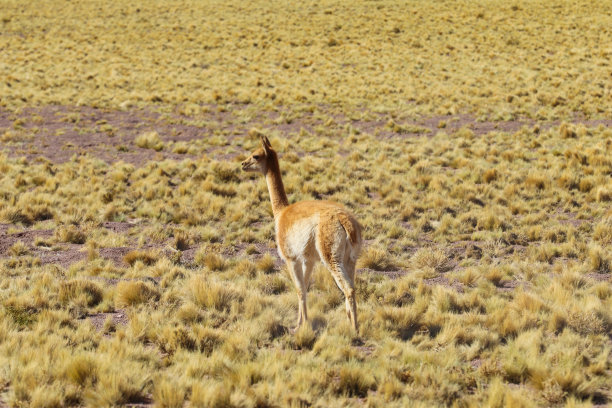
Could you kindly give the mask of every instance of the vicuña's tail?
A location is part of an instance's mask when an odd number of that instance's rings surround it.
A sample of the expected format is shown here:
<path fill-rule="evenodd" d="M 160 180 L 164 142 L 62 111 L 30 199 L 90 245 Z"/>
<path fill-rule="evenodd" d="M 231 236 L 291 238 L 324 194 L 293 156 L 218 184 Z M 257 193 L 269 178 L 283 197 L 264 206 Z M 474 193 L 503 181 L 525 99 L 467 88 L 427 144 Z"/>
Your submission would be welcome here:
<path fill-rule="evenodd" d="M 349 215 L 345 213 L 338 213 L 338 219 L 340 223 L 345 230 L 350 241 L 353 246 L 361 246 L 361 227 L 359 223 L 355 219 Z"/>

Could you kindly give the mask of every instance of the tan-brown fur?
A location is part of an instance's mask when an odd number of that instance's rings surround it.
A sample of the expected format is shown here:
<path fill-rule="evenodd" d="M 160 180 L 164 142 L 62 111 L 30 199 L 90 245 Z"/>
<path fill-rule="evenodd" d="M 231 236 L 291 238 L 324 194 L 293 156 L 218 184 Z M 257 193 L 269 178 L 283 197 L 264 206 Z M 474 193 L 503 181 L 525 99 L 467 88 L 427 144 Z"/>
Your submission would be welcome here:
<path fill-rule="evenodd" d="M 276 238 L 279 254 L 286 262 L 297 290 L 299 301 L 298 327 L 307 320 L 306 294 L 314 265 L 318 261 L 322 262 L 330 271 L 336 283 L 345 296 L 347 315 L 355 330 L 358 330 L 354 284 L 355 278 L 355 267 L 362 241 L 360 223 L 339 203 L 328 201 L 303 201 L 289 205 L 283 186 L 277 155 L 267 138 L 262 135 L 262 148 L 257 150 L 246 160 L 242 163 L 243 171 L 258 171 L 265 175 L 276 224 Z"/>

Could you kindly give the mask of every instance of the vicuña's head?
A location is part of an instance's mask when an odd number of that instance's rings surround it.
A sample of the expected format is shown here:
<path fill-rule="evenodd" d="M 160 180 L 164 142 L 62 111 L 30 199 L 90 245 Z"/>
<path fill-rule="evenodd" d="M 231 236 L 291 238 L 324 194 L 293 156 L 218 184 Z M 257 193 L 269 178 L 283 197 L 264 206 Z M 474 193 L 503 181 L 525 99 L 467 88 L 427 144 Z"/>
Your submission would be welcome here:
<path fill-rule="evenodd" d="M 242 168 L 244 171 L 259 172 L 265 175 L 277 162 L 276 154 L 271 145 L 267 137 L 263 135 L 260 135 L 262 146 L 253 152 L 250 157 L 242 162 Z"/>

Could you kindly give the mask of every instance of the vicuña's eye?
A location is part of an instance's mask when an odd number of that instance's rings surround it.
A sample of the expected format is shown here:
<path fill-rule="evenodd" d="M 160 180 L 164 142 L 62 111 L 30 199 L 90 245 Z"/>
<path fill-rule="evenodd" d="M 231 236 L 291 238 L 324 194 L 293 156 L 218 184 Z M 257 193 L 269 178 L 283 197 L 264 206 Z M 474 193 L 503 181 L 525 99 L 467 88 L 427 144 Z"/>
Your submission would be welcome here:
<path fill-rule="evenodd" d="M 255 155 L 252 157 L 256 160 L 259 160 L 260 156 L 259 155 Z"/>

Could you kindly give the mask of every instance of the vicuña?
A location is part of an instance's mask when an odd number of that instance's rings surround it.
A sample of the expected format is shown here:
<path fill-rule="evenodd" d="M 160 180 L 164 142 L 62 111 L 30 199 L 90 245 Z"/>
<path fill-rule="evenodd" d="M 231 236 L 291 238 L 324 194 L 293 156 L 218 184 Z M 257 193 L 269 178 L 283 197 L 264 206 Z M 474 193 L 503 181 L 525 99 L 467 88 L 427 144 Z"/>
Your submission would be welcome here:
<path fill-rule="evenodd" d="M 265 175 L 275 220 L 276 240 L 279 254 L 287 264 L 298 293 L 299 307 L 297 328 L 307 321 L 307 308 L 306 295 L 314 266 L 317 261 L 322 262 L 330 272 L 345 297 L 347 316 L 356 332 L 358 328 L 354 283 L 356 263 L 362 243 L 361 227 L 353 215 L 338 203 L 327 201 L 302 201 L 290 205 L 284 189 L 277 155 L 266 136 L 261 136 L 262 148 L 257 149 L 249 158 L 242 162 L 242 170 L 259 172 Z"/>

